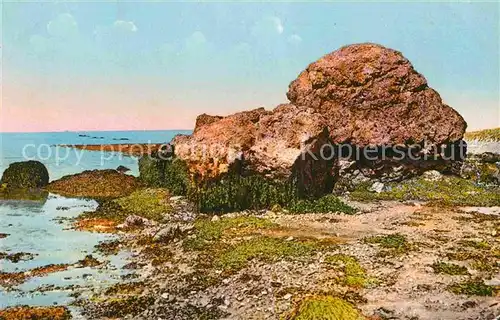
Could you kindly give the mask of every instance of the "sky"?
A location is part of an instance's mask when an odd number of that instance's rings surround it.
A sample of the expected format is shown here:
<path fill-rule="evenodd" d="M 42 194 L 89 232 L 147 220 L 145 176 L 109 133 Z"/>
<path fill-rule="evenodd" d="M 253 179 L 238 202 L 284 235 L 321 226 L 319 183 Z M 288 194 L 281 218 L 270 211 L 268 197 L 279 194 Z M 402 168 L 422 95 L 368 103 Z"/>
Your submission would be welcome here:
<path fill-rule="evenodd" d="M 197 115 L 203 113 L 223 115 L 259 107 L 270 109 L 286 101 L 287 86 L 309 63 L 349 43 L 374 42 L 401 51 L 427 79 L 430 85 L 440 93 L 444 101 L 462 114 L 472 130 L 500 126 L 499 3 L 468 3 L 323 2 L 306 3 L 212 2 L 199 3 L 161 2 L 82 2 L 45 1 L 41 2 L 3 2 L 1 24 L 2 84 L 2 104 L 0 110 L 0 132 L 37 132 L 56 131 L 192 129 Z"/>

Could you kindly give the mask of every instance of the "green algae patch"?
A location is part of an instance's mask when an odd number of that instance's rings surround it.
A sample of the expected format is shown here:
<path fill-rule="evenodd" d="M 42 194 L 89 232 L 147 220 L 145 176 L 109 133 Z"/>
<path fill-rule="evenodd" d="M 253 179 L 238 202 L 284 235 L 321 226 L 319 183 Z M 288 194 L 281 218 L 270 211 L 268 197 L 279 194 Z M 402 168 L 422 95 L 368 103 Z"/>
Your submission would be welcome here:
<path fill-rule="evenodd" d="M 493 286 L 487 285 L 480 279 L 473 279 L 448 286 L 448 290 L 453 293 L 471 296 L 493 296 L 497 292 L 499 288 Z"/>
<path fill-rule="evenodd" d="M 208 246 L 212 242 L 220 240 L 224 234 L 228 232 L 239 233 L 248 233 L 260 229 L 276 228 L 278 225 L 266 219 L 248 216 L 239 216 L 241 217 L 224 218 L 224 217 L 214 221 L 207 219 L 197 219 L 194 224 L 195 230 L 195 235 L 193 238 L 189 238 L 184 241 L 184 248 L 192 250 L 200 250 Z"/>
<path fill-rule="evenodd" d="M 17 306 L 0 310 L 0 319 L 5 320 L 66 320 L 72 318 L 69 310 L 65 307 L 60 306 L 44 307 L 21 306 Z"/>
<path fill-rule="evenodd" d="M 172 209 L 169 203 L 169 193 L 164 189 L 139 189 L 127 196 L 116 199 L 110 199 L 100 200 L 97 210 L 85 212 L 77 217 L 76 228 L 91 231 L 100 231 L 113 232 L 118 224 L 122 224 L 129 215 L 136 215 L 150 220 L 161 221 Z"/>
<path fill-rule="evenodd" d="M 273 181 L 257 175 L 244 177 L 236 175 L 230 175 L 219 180 L 199 184 L 191 188 L 188 192 L 188 198 L 196 204 L 199 212 L 215 213 L 219 213 L 239 211 L 250 209 L 257 210 L 271 208 L 276 205 L 284 207 L 298 199 L 298 194 L 296 185 L 293 181 L 285 182 Z"/>
<path fill-rule="evenodd" d="M 235 271 L 244 267 L 247 263 L 253 259 L 257 259 L 268 262 L 273 262 L 282 259 L 290 259 L 310 256 L 319 250 L 319 245 L 311 241 L 299 242 L 267 237 L 258 237 L 235 244 L 231 246 L 222 252 L 218 252 L 214 260 L 214 266 L 221 269 Z"/>
<path fill-rule="evenodd" d="M 405 235 L 397 233 L 396 234 L 375 236 L 365 238 L 364 241 L 365 243 L 374 244 L 378 244 L 383 250 L 380 251 L 378 255 L 383 257 L 384 256 L 395 256 L 405 254 L 410 251 L 415 249 L 415 246 L 408 241 Z"/>
<path fill-rule="evenodd" d="M 440 261 L 441 262 L 436 262 L 433 264 L 431 266 L 435 273 L 451 275 L 469 275 L 469 273 L 466 267 L 457 265 L 452 263 L 448 263 Z"/>
<path fill-rule="evenodd" d="M 348 255 L 342 254 L 337 254 L 335 255 L 326 257 L 324 262 L 331 264 L 342 271 L 344 275 L 342 279 L 343 283 L 348 286 L 359 287 L 364 287 L 370 283 L 374 282 L 374 279 L 370 279 L 367 275 L 365 269 L 361 266 L 356 258 Z"/>
<path fill-rule="evenodd" d="M 363 184 L 349 194 L 351 199 L 361 201 L 386 200 L 397 200 L 402 201 L 413 200 L 426 201 L 436 205 L 453 206 L 496 206 L 500 205 L 500 189 L 495 187 L 487 187 L 476 184 L 472 181 L 453 176 L 447 176 L 438 181 L 428 181 L 421 177 L 398 183 L 390 183 L 386 185 L 388 190 L 380 193 L 368 191 L 369 185 Z"/>
<path fill-rule="evenodd" d="M 289 320 L 361 320 L 366 319 L 355 309 L 353 305 L 339 298 L 331 296 L 311 296 L 313 297 L 308 297 L 302 300 L 294 310 L 288 315 L 287 315 L 282 319 Z"/>
<path fill-rule="evenodd" d="M 172 211 L 172 208 L 169 202 L 170 197 L 169 192 L 165 189 L 155 188 L 157 189 L 142 189 L 135 191 L 128 196 L 117 199 L 113 201 L 120 206 L 122 210 L 130 214 L 134 214 L 151 220 L 161 221 L 166 214 Z"/>
<path fill-rule="evenodd" d="M 497 142 L 500 141 L 500 128 L 493 128 L 491 129 L 480 130 L 478 131 L 466 132 L 464 135 L 464 139 L 468 140 L 487 141 Z"/>
<path fill-rule="evenodd" d="M 182 196 L 187 194 L 190 184 L 190 180 L 187 167 L 185 162 L 177 158 L 171 159 L 160 159 L 152 155 L 144 155 L 139 161 L 140 180 L 150 187 L 159 187 L 168 189 L 172 195 L 178 196 Z"/>
<path fill-rule="evenodd" d="M 346 204 L 337 197 L 333 195 L 328 195 L 315 200 L 298 200 L 291 204 L 286 207 L 291 213 L 295 213 L 299 214 L 304 213 L 332 213 L 339 212 L 348 214 L 352 214 L 356 213 L 356 209 Z"/>

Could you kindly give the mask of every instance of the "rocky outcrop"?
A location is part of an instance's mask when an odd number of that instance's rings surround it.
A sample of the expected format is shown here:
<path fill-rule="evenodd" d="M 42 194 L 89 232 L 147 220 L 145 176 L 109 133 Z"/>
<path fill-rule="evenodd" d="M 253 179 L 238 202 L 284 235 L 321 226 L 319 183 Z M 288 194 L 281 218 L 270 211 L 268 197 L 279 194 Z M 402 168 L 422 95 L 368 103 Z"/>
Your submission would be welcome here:
<path fill-rule="evenodd" d="M 454 171 L 463 158 L 465 149 L 462 139 L 466 124 L 462 117 L 452 108 L 443 103 L 438 93 L 428 86 L 426 79 L 416 71 L 408 60 L 399 52 L 374 44 L 358 44 L 344 47 L 314 62 L 291 83 L 287 95 L 292 104 L 280 105 L 270 112 L 262 108 L 233 114 L 226 117 L 203 115 L 198 117 L 193 135 L 178 136 L 171 142 L 175 147 L 175 156 L 185 162 L 195 182 L 218 179 L 232 173 L 242 176 L 258 175 L 273 180 L 293 182 L 303 196 L 316 196 L 331 192 L 335 183 L 342 188 L 348 188 L 350 184 L 374 179 L 384 181 L 399 180 L 434 169 L 441 171 Z"/>
<path fill-rule="evenodd" d="M 195 133 L 191 136 L 177 136 L 172 142 L 175 146 L 175 155 L 186 162 L 195 181 L 205 181 L 218 178 L 227 174 L 234 173 L 243 176 L 247 176 L 256 174 L 272 180 L 289 181 L 296 183 L 301 193 L 312 195 L 321 195 L 331 190 L 333 180 L 332 161 L 322 159 L 319 155 L 320 147 L 328 142 L 328 130 L 322 116 L 309 108 L 302 108 L 289 104 L 284 104 L 279 106 L 271 112 L 266 111 L 262 108 L 236 114 L 206 122 L 200 127 L 195 128 Z"/>
<path fill-rule="evenodd" d="M 4 172 L 1 180 L 1 184 L 5 184 L 8 189 L 35 189 L 45 187 L 49 182 L 49 174 L 47 168 L 41 162 L 30 160 L 32 161 L 17 162 L 10 164 L 8 168 Z"/>
<path fill-rule="evenodd" d="M 112 169 L 104 170 L 88 170 L 77 174 L 65 176 L 50 183 L 47 187 L 48 191 L 66 196 L 93 198 L 99 199 L 114 198 L 120 197 L 128 195 L 141 186 L 141 184 L 135 177 L 120 173 Z"/>
<path fill-rule="evenodd" d="M 323 57 L 310 65 L 290 84 L 287 96 L 293 104 L 312 107 L 327 118 L 332 143 L 348 143 L 359 146 L 376 145 L 404 145 L 424 142 L 428 144 L 439 145 L 461 140 L 466 127 L 466 122 L 455 110 L 443 103 L 438 93 L 428 86 L 426 79 L 414 69 L 410 62 L 399 52 L 376 44 L 358 44 L 344 47 Z"/>

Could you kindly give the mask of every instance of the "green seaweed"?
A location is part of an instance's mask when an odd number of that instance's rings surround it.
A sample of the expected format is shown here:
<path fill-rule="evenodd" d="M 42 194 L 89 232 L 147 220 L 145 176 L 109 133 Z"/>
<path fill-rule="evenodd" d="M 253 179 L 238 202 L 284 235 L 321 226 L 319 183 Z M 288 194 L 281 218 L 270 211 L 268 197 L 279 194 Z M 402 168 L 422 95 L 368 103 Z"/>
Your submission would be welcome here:
<path fill-rule="evenodd" d="M 396 234 L 376 236 L 368 237 L 363 240 L 367 243 L 373 244 L 377 244 L 385 250 L 380 251 L 378 256 L 395 256 L 404 254 L 414 249 L 414 245 L 408 242 L 405 235 L 400 234 L 396 233 Z"/>
<path fill-rule="evenodd" d="M 224 233 L 231 229 L 237 229 L 240 231 L 244 229 L 266 229 L 276 227 L 277 225 L 266 219 L 247 216 L 239 216 L 241 217 L 225 218 L 224 217 L 214 221 L 207 219 L 197 219 L 195 222 L 195 236 L 184 241 L 184 248 L 192 250 L 202 250 L 212 242 L 220 240 Z"/>
<path fill-rule="evenodd" d="M 370 192 L 368 184 L 361 184 L 353 191 L 350 194 L 351 199 L 361 201 L 384 200 L 401 200 L 399 201 L 414 200 L 427 201 L 434 204 L 448 206 L 495 206 L 500 205 L 500 189 L 493 187 L 487 187 L 476 184 L 472 181 L 453 176 L 446 176 L 438 181 L 429 181 L 421 177 L 416 178 L 399 183 L 387 183 L 387 190 L 380 193 Z"/>
<path fill-rule="evenodd" d="M 473 296 L 492 296 L 498 290 L 493 286 L 486 285 L 481 279 L 474 279 L 458 283 L 448 286 L 448 290 L 453 293 L 466 295 Z"/>
<path fill-rule="evenodd" d="M 441 262 L 435 262 L 435 263 L 431 265 L 435 273 L 438 273 L 450 275 L 468 275 L 469 273 L 466 267 L 440 261 Z"/>
<path fill-rule="evenodd" d="M 119 198 L 113 201 L 121 207 L 121 209 L 130 214 L 134 214 L 152 220 L 161 221 L 167 213 L 171 212 L 172 208 L 169 203 L 169 198 L 170 196 L 168 190 L 157 188 L 155 189 L 140 189 L 125 197 Z"/>
<path fill-rule="evenodd" d="M 339 298 L 331 296 L 311 296 L 313 297 L 308 297 L 302 300 L 296 308 L 289 314 L 283 318 L 287 320 L 361 320 L 365 318 L 349 303 Z"/>
<path fill-rule="evenodd" d="M 169 190 L 171 194 L 176 196 L 181 195 L 186 195 L 190 185 L 190 181 L 187 167 L 185 162 L 177 158 L 171 159 L 161 159 L 153 155 L 145 155 L 139 159 L 139 166 L 140 178 L 147 186 L 165 188 Z"/>
<path fill-rule="evenodd" d="M 325 262 L 329 263 L 341 268 L 344 274 L 342 281 L 345 285 L 349 286 L 358 287 L 364 287 L 371 281 L 368 277 L 363 267 L 361 266 L 356 258 L 348 255 L 342 254 L 338 254 L 326 257 Z"/>
<path fill-rule="evenodd" d="M 310 241 L 300 242 L 268 237 L 256 237 L 230 246 L 221 252 L 217 252 L 214 261 L 214 266 L 227 271 L 236 271 L 242 268 L 251 260 L 255 258 L 264 261 L 272 262 L 281 259 L 287 259 L 310 256 L 320 248 L 317 243 Z"/>

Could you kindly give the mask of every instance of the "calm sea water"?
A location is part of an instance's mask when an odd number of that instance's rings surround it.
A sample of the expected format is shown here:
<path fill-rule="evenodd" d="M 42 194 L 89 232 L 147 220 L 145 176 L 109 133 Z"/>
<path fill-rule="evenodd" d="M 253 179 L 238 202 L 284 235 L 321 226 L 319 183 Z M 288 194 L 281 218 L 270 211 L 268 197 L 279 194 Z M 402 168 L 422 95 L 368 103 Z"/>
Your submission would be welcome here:
<path fill-rule="evenodd" d="M 110 260 L 106 269 L 80 268 L 72 268 L 43 277 L 33 278 L 18 286 L 8 289 L 0 287 L 0 308 L 16 305 L 65 305 L 72 300 L 69 295 L 71 291 L 65 288 L 71 285 L 93 288 L 109 285 L 119 280 L 124 271 L 120 268 L 127 262 L 127 252 L 111 257 L 101 257 L 93 252 L 96 244 L 103 240 L 113 239 L 113 235 L 84 232 L 72 230 L 68 222 L 61 218 L 70 218 L 75 217 L 85 211 L 94 210 L 98 204 L 93 200 L 69 198 L 51 194 L 43 201 L 12 201 L 0 200 L 0 233 L 10 234 L 5 238 L 0 240 L 0 252 L 12 253 L 21 252 L 36 254 L 33 260 L 24 261 L 13 263 L 6 260 L 0 260 L 0 272 L 18 272 L 49 264 L 74 263 L 90 254 L 102 260 Z M 138 175 L 137 158 L 115 154 L 86 151 L 56 147 L 61 144 L 97 144 L 120 143 L 158 143 L 169 142 L 177 133 L 191 133 L 187 131 L 126 131 L 124 132 L 72 132 L 50 133 L 0 133 L 0 174 L 4 171 L 10 163 L 32 159 L 40 161 L 47 166 L 51 181 L 66 175 L 77 173 L 85 170 L 115 168 L 120 165 L 130 168 L 129 174 Z M 38 290 L 45 288 L 50 290 Z"/>
<path fill-rule="evenodd" d="M 66 175 L 92 169 L 104 169 L 115 168 L 119 165 L 124 165 L 131 169 L 130 174 L 138 175 L 137 159 L 116 153 L 112 154 L 108 153 L 91 152 L 56 146 L 64 144 L 101 144 L 124 143 L 161 143 L 168 142 L 178 133 L 188 134 L 192 131 L 117 131 L 95 132 L 67 132 L 45 133 L 0 133 L 0 174 L 13 162 L 33 159 L 43 162 L 48 168 L 51 181 Z"/>

